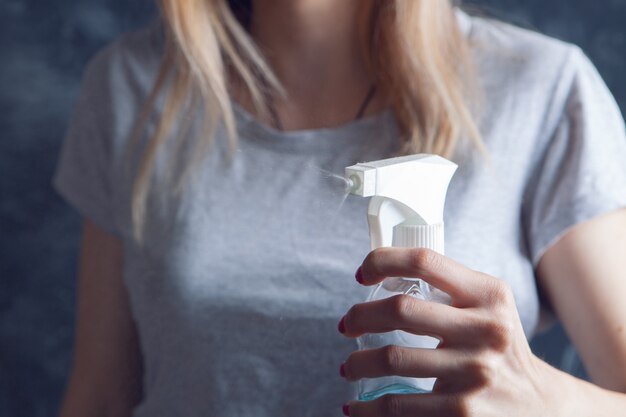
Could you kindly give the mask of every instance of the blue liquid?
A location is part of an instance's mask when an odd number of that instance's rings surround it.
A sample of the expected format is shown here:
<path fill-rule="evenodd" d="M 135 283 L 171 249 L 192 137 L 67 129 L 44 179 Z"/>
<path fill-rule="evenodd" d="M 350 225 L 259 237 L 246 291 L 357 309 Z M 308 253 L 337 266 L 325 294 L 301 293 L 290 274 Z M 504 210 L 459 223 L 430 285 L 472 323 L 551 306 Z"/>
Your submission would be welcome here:
<path fill-rule="evenodd" d="M 408 385 L 402 384 L 392 384 L 371 392 L 366 393 L 359 396 L 359 401 L 367 401 L 374 400 L 378 398 L 387 394 L 420 394 L 429 393 L 430 391 L 419 389 Z"/>

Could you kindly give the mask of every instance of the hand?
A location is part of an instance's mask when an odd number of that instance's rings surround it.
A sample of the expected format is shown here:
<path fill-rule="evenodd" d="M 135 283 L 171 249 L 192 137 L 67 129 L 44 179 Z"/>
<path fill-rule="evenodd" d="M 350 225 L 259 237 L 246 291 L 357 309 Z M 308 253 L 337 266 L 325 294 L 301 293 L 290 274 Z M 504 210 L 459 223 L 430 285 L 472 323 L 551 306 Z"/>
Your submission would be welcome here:
<path fill-rule="evenodd" d="M 409 416 L 414 417 L 447 417 L 556 416 L 550 406 L 544 386 L 550 384 L 547 379 L 556 379 L 557 372 L 532 354 L 521 325 L 511 290 L 503 281 L 465 267 L 435 252 L 424 249 L 382 248 L 371 252 L 357 272 L 357 279 L 364 285 L 375 285 L 387 277 L 418 277 L 450 295 L 453 301 L 450 306 L 421 300 L 405 295 L 354 305 L 340 322 L 339 328 L 346 337 L 355 338 L 367 333 L 380 333 L 398 330 L 437 337 L 442 341 L 436 350 L 393 346 L 354 352 L 342 366 L 341 372 L 349 381 L 390 375 L 417 377 L 437 377 L 433 393 L 386 395 L 376 400 L 365 402 L 354 401 L 344 406 L 344 413 L 357 417 Z"/>

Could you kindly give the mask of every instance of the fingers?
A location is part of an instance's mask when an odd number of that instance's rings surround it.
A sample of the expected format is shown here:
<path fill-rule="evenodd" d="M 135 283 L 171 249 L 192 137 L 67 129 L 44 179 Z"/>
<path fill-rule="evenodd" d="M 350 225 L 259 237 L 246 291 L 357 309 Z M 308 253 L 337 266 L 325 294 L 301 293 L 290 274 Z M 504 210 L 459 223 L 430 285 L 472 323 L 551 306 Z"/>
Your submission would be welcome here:
<path fill-rule="evenodd" d="M 355 381 L 364 378 L 374 378 L 392 375 L 420 378 L 452 378 L 462 373 L 469 365 L 464 364 L 460 353 L 456 351 L 443 349 L 426 349 L 412 348 L 390 345 L 381 348 L 357 351 L 351 354 L 341 368 L 341 372 L 349 381 Z"/>
<path fill-rule="evenodd" d="M 447 396 L 436 394 L 402 394 L 398 395 L 386 395 L 375 400 L 362 402 L 358 401 L 350 402 L 344 409 L 346 414 L 352 417 L 412 417 L 416 416 L 443 417 L 465 416 L 469 415 L 469 407 L 465 405 L 462 401 L 453 396 Z"/>
<path fill-rule="evenodd" d="M 397 295 L 388 298 L 354 305 L 343 318 L 340 327 L 344 335 L 348 337 L 358 337 L 367 333 L 383 333 L 395 330 L 400 330 L 419 335 L 429 335 L 443 340 L 449 345 L 459 344 L 468 345 L 481 336 L 482 321 L 480 316 L 470 309 L 461 310 L 447 305 L 420 300 L 408 295 Z"/>
<path fill-rule="evenodd" d="M 491 297 L 493 290 L 499 290 L 498 284 L 500 280 L 470 269 L 434 251 L 422 248 L 379 248 L 369 253 L 357 273 L 357 278 L 364 285 L 374 285 L 389 277 L 405 277 L 420 278 L 451 296 L 456 306 L 463 306 L 476 305 Z"/>
<path fill-rule="evenodd" d="M 493 386 L 506 362 L 502 359 L 509 355 L 516 341 L 525 340 L 511 290 L 504 281 L 470 269 L 430 250 L 414 248 L 381 248 L 370 252 L 357 272 L 357 280 L 364 285 L 374 285 L 390 277 L 419 278 L 450 295 L 453 301 L 451 305 L 422 300 L 409 295 L 397 295 L 383 299 L 354 305 L 339 323 L 339 330 L 348 337 L 372 337 L 375 342 L 378 334 L 399 330 L 391 335 L 398 335 L 399 342 L 391 341 L 393 345 L 375 349 L 363 350 L 353 353 L 342 366 L 340 373 L 350 380 L 396 375 L 419 378 L 438 378 L 433 393 L 414 395 L 387 395 L 373 401 L 349 403 L 344 410 L 348 415 L 357 417 L 412 416 L 465 416 L 475 413 L 477 405 L 475 393 Z M 424 341 L 419 335 L 434 336 L 442 341 L 436 349 L 430 349 Z M 415 338 L 415 344 L 401 340 L 405 336 Z M 387 281 L 388 285 L 379 288 L 392 288 L 393 281 Z M 369 346 L 382 346 L 372 342 Z"/>

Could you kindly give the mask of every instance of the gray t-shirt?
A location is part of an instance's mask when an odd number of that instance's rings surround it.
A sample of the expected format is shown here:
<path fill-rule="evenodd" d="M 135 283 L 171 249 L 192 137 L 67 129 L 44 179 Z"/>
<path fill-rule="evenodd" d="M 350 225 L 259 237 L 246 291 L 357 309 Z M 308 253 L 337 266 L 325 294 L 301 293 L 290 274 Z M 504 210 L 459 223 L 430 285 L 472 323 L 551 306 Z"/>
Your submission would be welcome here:
<path fill-rule="evenodd" d="M 336 323 L 352 304 L 365 300 L 367 290 L 356 284 L 353 273 L 369 250 L 366 216 L 367 200 L 352 196 L 344 200 L 342 185 L 326 172 L 341 173 L 346 165 L 393 156 L 399 146 L 398 129 L 390 111 L 330 129 L 280 132 L 264 125 L 234 105 L 241 143 L 230 163 L 227 157 L 224 131 L 219 129 L 213 150 L 202 163 L 192 185 L 178 198 L 164 192 L 152 192 L 147 217 L 146 247 L 138 248 L 130 238 L 130 177 L 136 168 L 125 163 L 129 132 L 156 74 L 161 46 L 156 27 L 124 36 L 96 56 L 86 70 L 83 86 L 54 181 L 56 189 L 85 216 L 120 238 L 124 244 L 124 275 L 144 359 L 144 397 L 133 416 L 340 416 L 340 404 L 354 397 L 355 387 L 338 377 L 338 365 L 356 348 L 355 343 L 337 334 Z M 533 269 L 547 248 L 573 225 L 626 205 L 626 141 L 619 109 L 592 64 L 576 47 L 504 24 L 458 14 L 471 41 L 484 91 L 484 116 L 480 128 L 492 159 L 486 161 L 461 147 L 453 158 L 460 166 L 450 185 L 445 213 L 447 254 L 468 266 L 506 280 L 513 288 L 526 335 L 532 335 L 538 324 L 540 306 Z M 167 173 L 166 158 L 161 155 L 156 168 L 157 181 Z"/>

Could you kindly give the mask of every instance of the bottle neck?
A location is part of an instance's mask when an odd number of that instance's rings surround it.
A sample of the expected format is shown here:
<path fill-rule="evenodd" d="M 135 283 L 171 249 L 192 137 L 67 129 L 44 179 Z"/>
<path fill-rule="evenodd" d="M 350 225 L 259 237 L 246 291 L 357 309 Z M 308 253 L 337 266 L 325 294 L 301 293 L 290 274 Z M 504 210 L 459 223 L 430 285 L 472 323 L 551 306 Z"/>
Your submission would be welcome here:
<path fill-rule="evenodd" d="M 444 255 L 444 226 L 443 222 L 431 225 L 419 224 L 412 224 L 409 220 L 394 227 L 393 232 L 393 240 L 392 246 L 396 247 L 417 248 L 425 248 L 433 250 Z"/>

